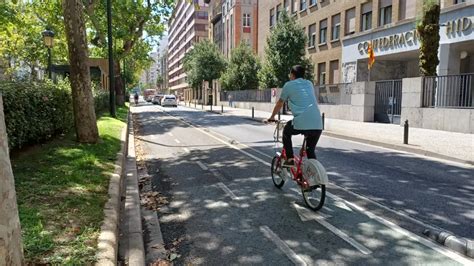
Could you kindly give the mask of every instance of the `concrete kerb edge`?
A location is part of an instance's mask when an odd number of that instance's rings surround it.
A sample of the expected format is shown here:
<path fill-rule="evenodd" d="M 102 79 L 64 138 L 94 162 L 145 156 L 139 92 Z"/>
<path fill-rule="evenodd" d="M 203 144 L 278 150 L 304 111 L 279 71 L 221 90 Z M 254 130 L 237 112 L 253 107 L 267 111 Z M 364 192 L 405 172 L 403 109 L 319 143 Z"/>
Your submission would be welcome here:
<path fill-rule="evenodd" d="M 129 246 L 128 261 L 129 265 L 145 265 L 145 251 L 143 235 L 142 218 L 140 202 L 140 194 L 138 182 L 138 174 L 136 162 L 136 156 L 134 134 L 134 130 L 133 119 L 129 119 L 129 131 L 127 132 L 129 140 L 129 153 L 126 160 L 128 165 L 135 168 L 133 169 L 126 168 L 127 176 L 131 174 L 132 176 L 126 182 L 127 190 L 125 202 L 125 207 L 129 204 L 136 205 L 129 211 L 126 210 L 125 216 L 129 219 L 129 225 L 135 225 L 134 231 L 129 228 L 128 237 Z"/>
<path fill-rule="evenodd" d="M 121 135 L 121 146 L 120 150 L 117 154 L 117 158 L 114 166 L 115 168 L 113 173 L 110 173 L 110 180 L 108 190 L 108 194 L 109 198 L 104 207 L 104 218 L 101 227 L 97 245 L 98 249 L 97 256 L 97 261 L 95 265 L 117 265 L 118 255 L 119 229 L 121 197 L 123 187 L 122 186 L 122 180 L 128 147 L 128 142 L 129 116 L 130 112 L 128 111 L 126 124 L 124 128 L 122 128 Z"/>
<path fill-rule="evenodd" d="M 474 258 L 474 241 L 465 238 L 459 237 L 447 232 L 443 231 L 434 230 L 426 229 L 423 234 L 433 240 L 445 246 L 450 249 L 459 253 L 465 255 L 470 258 Z"/>

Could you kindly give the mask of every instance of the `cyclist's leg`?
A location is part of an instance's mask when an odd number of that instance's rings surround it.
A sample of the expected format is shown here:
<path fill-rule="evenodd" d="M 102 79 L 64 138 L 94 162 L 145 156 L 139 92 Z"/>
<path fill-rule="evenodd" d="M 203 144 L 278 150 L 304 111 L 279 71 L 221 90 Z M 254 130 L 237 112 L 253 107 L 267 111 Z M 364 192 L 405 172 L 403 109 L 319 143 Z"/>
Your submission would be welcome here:
<path fill-rule="evenodd" d="M 298 131 L 294 129 L 292 120 L 291 120 L 289 121 L 288 121 L 283 130 L 283 138 L 282 136 L 283 143 L 286 153 L 287 160 L 293 159 L 294 157 L 292 141 L 292 135 L 295 135 L 300 133 Z"/>
<path fill-rule="evenodd" d="M 307 157 L 310 159 L 316 159 L 315 150 L 315 148 L 317 144 L 322 133 L 322 130 L 309 130 L 305 132 L 306 140 L 307 140 L 306 147 Z"/>

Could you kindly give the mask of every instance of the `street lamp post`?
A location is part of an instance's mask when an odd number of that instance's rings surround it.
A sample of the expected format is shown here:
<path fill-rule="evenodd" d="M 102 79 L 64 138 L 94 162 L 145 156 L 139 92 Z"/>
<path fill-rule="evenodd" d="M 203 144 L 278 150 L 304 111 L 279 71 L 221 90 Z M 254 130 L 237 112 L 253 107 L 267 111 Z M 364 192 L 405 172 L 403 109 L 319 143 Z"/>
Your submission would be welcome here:
<path fill-rule="evenodd" d="M 54 44 L 54 37 L 55 35 L 53 31 L 49 30 L 46 30 L 42 32 L 43 40 L 45 45 L 48 49 L 48 75 L 49 79 L 52 79 L 52 57 L 51 50 Z"/>

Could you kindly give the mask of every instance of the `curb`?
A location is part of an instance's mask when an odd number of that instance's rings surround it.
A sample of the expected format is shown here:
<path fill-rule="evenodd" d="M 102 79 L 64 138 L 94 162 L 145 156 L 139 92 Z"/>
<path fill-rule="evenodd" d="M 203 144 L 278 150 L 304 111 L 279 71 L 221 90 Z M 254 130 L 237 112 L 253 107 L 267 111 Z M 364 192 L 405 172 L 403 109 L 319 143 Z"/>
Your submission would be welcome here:
<path fill-rule="evenodd" d="M 412 147 L 386 143 L 375 141 L 352 137 L 335 133 L 324 131 L 324 135 L 331 137 L 348 140 L 373 145 L 396 150 L 408 152 L 420 155 L 451 161 L 465 164 L 474 165 L 474 161 L 464 160 L 457 158 L 433 152 L 420 149 L 412 148 Z"/>
<path fill-rule="evenodd" d="M 133 119 L 130 118 L 131 112 L 129 113 L 128 146 L 128 153 L 126 163 L 126 173 L 124 183 L 126 187 L 125 192 L 125 219 L 128 227 L 127 232 L 128 248 L 125 255 L 126 259 L 128 259 L 128 265 L 145 265 L 145 256 L 143 234 L 143 229 L 141 213 L 140 195 L 139 192 L 137 167 L 136 162 L 135 145 L 133 128 Z"/>
<path fill-rule="evenodd" d="M 120 208 L 121 204 L 122 182 L 122 178 L 124 170 L 125 160 L 127 153 L 128 141 L 129 141 L 127 132 L 129 128 L 128 121 L 122 130 L 120 139 L 122 143 L 121 148 L 116 158 L 114 172 L 110 174 L 110 181 L 108 191 L 109 198 L 104 207 L 104 218 L 102 223 L 98 240 L 98 244 L 97 261 L 94 265 L 117 265 L 118 253 L 119 231 Z M 128 110 L 127 120 L 129 120 L 129 116 L 130 112 Z"/>
<path fill-rule="evenodd" d="M 445 155 L 433 152 L 401 145 L 381 142 L 364 139 L 335 133 L 325 130 L 324 129 L 323 134 L 330 137 L 336 138 L 358 142 L 395 150 L 407 152 L 429 157 L 451 161 L 458 163 L 466 164 L 470 165 L 474 165 L 474 161 L 460 159 L 458 158 Z M 201 111 L 208 112 L 223 115 L 220 111 L 203 110 Z M 244 118 L 253 121 L 262 122 L 261 119 L 254 118 L 248 117 Z M 197 110 L 201 110 L 201 109 L 185 106 L 186 107 L 191 108 Z"/>
<path fill-rule="evenodd" d="M 438 231 L 434 230 L 426 229 L 423 234 L 433 240 L 443 245 L 452 250 L 471 258 L 474 258 L 474 241 L 465 238 L 459 237 L 444 231 Z"/>

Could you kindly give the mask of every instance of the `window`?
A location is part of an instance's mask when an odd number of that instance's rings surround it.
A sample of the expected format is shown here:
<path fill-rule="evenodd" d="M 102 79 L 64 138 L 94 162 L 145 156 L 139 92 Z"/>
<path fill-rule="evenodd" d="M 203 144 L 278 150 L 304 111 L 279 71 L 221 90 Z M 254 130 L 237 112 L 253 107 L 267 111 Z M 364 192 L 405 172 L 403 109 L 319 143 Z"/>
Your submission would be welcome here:
<path fill-rule="evenodd" d="M 250 14 L 246 13 L 245 13 L 243 15 L 243 27 L 250 27 L 251 25 L 251 19 Z"/>
<path fill-rule="evenodd" d="M 454 0 L 454 4 L 457 4 L 466 2 L 466 0 Z"/>
<path fill-rule="evenodd" d="M 233 49 L 234 45 L 234 27 L 233 22 L 234 24 L 233 15 L 234 14 L 231 14 L 230 23 L 230 49 Z"/>
<path fill-rule="evenodd" d="M 317 4 L 317 0 L 310 0 L 309 3 L 310 3 L 310 7 L 316 5 Z"/>
<path fill-rule="evenodd" d="M 300 11 L 302 11 L 306 10 L 307 6 L 306 8 L 306 0 L 300 0 Z"/>
<path fill-rule="evenodd" d="M 355 8 L 350 8 L 352 9 L 346 10 L 345 23 L 345 35 L 355 34 Z"/>
<path fill-rule="evenodd" d="M 278 4 L 276 8 L 276 20 L 277 24 L 281 15 L 282 9 L 281 4 Z"/>
<path fill-rule="evenodd" d="M 323 85 L 325 84 L 326 74 L 326 63 L 319 63 L 318 66 L 318 83 L 319 85 Z"/>
<path fill-rule="evenodd" d="M 316 40 L 316 24 L 313 24 L 308 27 L 308 40 L 309 38 L 308 46 L 309 48 L 313 48 L 315 46 Z"/>
<path fill-rule="evenodd" d="M 292 13 L 296 13 L 298 9 L 298 4 L 297 0 L 291 0 L 292 2 Z"/>
<path fill-rule="evenodd" d="M 290 0 L 284 0 L 284 8 L 288 14 L 290 11 Z"/>
<path fill-rule="evenodd" d="M 372 2 L 370 2 L 362 5 L 361 20 L 361 31 L 365 31 L 371 29 L 372 27 Z"/>
<path fill-rule="evenodd" d="M 379 22 L 379 26 L 383 26 L 391 23 L 392 19 L 392 1 L 390 0 L 381 0 L 380 3 Z"/>
<path fill-rule="evenodd" d="M 319 32 L 319 44 L 325 44 L 327 40 L 327 19 L 325 19 L 320 21 Z"/>
<path fill-rule="evenodd" d="M 329 84 L 338 84 L 339 82 L 339 73 L 340 75 L 339 68 L 339 61 L 337 60 L 333 60 L 335 61 L 330 61 L 330 66 L 329 64 L 330 69 L 329 78 Z"/>
<path fill-rule="evenodd" d="M 270 9 L 270 26 L 271 28 L 274 24 L 274 9 L 272 9 L 274 8 Z"/>
<path fill-rule="evenodd" d="M 416 15 L 416 1 L 406 0 L 400 0 L 400 6 L 398 14 L 399 20 L 409 19 L 410 18 L 414 18 Z"/>
<path fill-rule="evenodd" d="M 331 34 L 331 39 L 332 41 L 339 40 L 340 38 L 340 14 L 338 14 L 333 16 L 331 21 L 332 25 Z"/>

